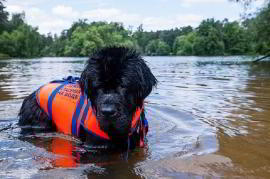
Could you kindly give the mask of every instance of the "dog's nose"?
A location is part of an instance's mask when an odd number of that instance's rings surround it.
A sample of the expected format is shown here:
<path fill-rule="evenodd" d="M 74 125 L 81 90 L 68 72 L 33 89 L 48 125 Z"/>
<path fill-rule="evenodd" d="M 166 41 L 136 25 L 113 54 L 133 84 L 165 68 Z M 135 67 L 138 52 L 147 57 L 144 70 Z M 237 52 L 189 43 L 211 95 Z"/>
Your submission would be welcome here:
<path fill-rule="evenodd" d="M 101 107 L 101 111 L 102 115 L 103 115 L 107 117 L 111 117 L 115 115 L 116 114 L 116 110 L 115 106 L 111 105 L 104 105 Z"/>

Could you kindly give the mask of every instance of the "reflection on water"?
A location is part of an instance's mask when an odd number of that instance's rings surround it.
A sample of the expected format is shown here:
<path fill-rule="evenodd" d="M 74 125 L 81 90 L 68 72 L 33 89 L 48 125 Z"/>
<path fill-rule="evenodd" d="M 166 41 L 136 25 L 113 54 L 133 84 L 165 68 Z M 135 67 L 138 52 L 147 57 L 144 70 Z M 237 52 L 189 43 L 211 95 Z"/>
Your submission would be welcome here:
<path fill-rule="evenodd" d="M 150 129 L 147 139 L 147 147 L 143 149 L 137 149 L 129 153 L 129 159 L 125 160 L 126 152 L 108 151 L 91 147 L 82 143 L 77 139 L 57 133 L 44 133 L 20 136 L 20 129 L 16 127 L 17 114 L 24 97 L 36 89 L 44 83 L 70 75 L 79 76 L 85 62 L 85 58 L 48 58 L 25 60 L 0 60 L 0 177 L 36 177 L 40 178 L 61 177 L 107 177 L 116 178 L 167 177 L 171 178 L 192 177 L 230 177 L 234 176 L 245 177 L 257 177 L 270 178 L 270 155 L 268 151 L 270 147 L 270 63 L 251 64 L 245 59 L 237 57 L 216 58 L 180 57 L 145 57 L 159 82 L 157 89 L 148 97 L 146 106 Z"/>
<path fill-rule="evenodd" d="M 246 85 L 245 92 L 248 96 L 246 97 L 249 105 L 242 104 L 239 108 L 232 111 L 229 117 L 234 125 L 240 126 L 247 133 L 244 135 L 240 135 L 233 137 L 229 137 L 221 133 L 219 136 L 220 147 L 219 154 L 230 157 L 235 162 L 235 168 L 232 173 L 230 171 L 231 176 L 239 175 L 240 176 L 255 176 L 269 178 L 270 176 L 270 155 L 269 151 L 270 143 L 270 95 L 270 63 L 264 63 L 257 65 L 251 65 L 249 72 L 249 78 Z M 241 104 L 241 101 L 237 102 Z"/>
<path fill-rule="evenodd" d="M 0 67 L 1 71 L 0 76 L 1 81 L 0 82 L 1 86 L 0 84 L 0 100 L 7 100 L 12 98 L 12 97 L 9 91 L 5 90 L 5 86 L 4 84 L 6 83 L 7 79 L 8 79 L 12 78 L 12 74 L 8 73 L 8 67 L 7 69 L 8 62 L 2 62 L 1 64 L 0 62 Z"/>

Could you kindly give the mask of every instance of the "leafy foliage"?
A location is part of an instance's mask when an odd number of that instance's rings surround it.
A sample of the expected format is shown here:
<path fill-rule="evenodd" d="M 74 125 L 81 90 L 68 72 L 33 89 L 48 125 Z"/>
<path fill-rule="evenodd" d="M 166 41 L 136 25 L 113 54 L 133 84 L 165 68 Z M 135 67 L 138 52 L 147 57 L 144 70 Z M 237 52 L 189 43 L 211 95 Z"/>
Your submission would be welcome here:
<path fill-rule="evenodd" d="M 0 0 L 0 33 L 3 32 L 3 31 L 6 27 L 8 20 L 8 12 L 7 12 L 3 9 L 5 9 L 5 6 L 3 4 L 3 0 Z"/>
<path fill-rule="evenodd" d="M 168 44 L 167 44 L 163 41 L 159 39 L 155 39 L 157 40 L 151 40 L 146 47 L 146 55 L 152 55 L 150 56 L 156 55 L 160 56 L 167 55 L 170 53 L 170 48 Z"/>
<path fill-rule="evenodd" d="M 176 37 L 176 38 L 173 45 L 173 52 L 175 55 L 179 55 L 183 56 L 188 55 L 194 55 L 194 51 L 193 48 L 196 37 L 196 33 L 194 32 L 189 33 L 189 34 Z"/>
<path fill-rule="evenodd" d="M 67 56 L 87 56 L 91 53 L 100 48 L 107 46 L 119 45 L 124 46 L 130 46 L 135 47 L 135 45 L 133 41 L 130 36 L 130 32 L 124 29 L 123 25 L 118 23 L 111 23 L 109 24 L 105 22 L 95 23 L 97 22 L 93 23 L 92 23 L 85 26 L 79 26 L 72 32 L 71 36 L 67 41 L 64 51 L 62 55 Z"/>
<path fill-rule="evenodd" d="M 51 56 L 87 56 L 98 49 L 107 46 L 117 45 L 133 47 L 146 55 L 197 55 L 201 56 L 224 55 L 238 55 L 265 54 L 269 52 L 270 46 L 270 2 L 267 0 L 265 6 L 261 9 L 251 18 L 247 18 L 241 23 L 236 21 L 230 22 L 226 19 L 222 21 L 211 18 L 203 20 L 197 28 L 193 28 L 189 26 L 167 30 L 152 31 L 148 32 L 143 30 L 143 25 L 140 25 L 135 32 L 124 28 L 123 24 L 119 23 L 95 22 L 90 23 L 85 19 L 81 19 L 73 23 L 69 29 L 65 30 L 59 35 L 51 35 L 53 34 L 41 35 L 38 31 L 38 29 L 26 24 L 24 13 L 12 14 L 10 20 L 8 20 L 8 15 L 3 4 L 4 0 L 0 0 L 0 56 L 20 57 Z M 249 5 L 253 0 L 231 0 Z"/>

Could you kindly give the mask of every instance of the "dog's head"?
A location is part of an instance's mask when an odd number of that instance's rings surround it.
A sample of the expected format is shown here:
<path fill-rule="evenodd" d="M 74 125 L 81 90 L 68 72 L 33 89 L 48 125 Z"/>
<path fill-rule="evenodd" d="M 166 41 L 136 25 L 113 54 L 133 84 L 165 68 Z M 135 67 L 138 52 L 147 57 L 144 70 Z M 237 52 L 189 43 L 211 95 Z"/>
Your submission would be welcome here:
<path fill-rule="evenodd" d="M 124 47 L 108 47 L 96 52 L 89 58 L 86 66 L 81 75 L 80 84 L 83 90 L 85 90 L 92 104 L 92 107 L 96 114 L 97 119 L 102 130 L 106 132 L 111 138 L 116 138 L 127 137 L 131 127 L 132 117 L 137 107 L 142 107 L 144 99 L 148 96 L 157 82 L 156 79 L 147 65 L 140 55 L 134 50 Z"/>

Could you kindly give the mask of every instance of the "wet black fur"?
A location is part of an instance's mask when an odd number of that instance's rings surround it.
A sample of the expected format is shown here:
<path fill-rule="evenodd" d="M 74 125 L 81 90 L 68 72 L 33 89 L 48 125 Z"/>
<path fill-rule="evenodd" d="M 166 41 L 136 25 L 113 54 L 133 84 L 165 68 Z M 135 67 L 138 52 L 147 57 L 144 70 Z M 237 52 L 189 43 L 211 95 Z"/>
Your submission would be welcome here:
<path fill-rule="evenodd" d="M 151 71 L 142 58 L 139 53 L 132 49 L 124 47 L 107 47 L 96 52 L 90 57 L 81 75 L 79 83 L 83 91 L 85 91 L 91 102 L 101 129 L 108 133 L 108 134 L 112 139 L 127 138 L 127 136 L 130 131 L 132 116 L 136 110 L 137 107 L 142 107 L 144 99 L 148 96 L 157 82 L 157 81 Z M 38 126 L 46 129 L 53 130 L 54 128 L 52 123 L 48 118 L 47 114 L 40 108 L 36 101 L 35 92 L 34 92 L 24 100 L 19 113 L 19 125 Z M 113 115 L 109 117 L 104 115 L 100 110 L 105 106 L 111 106 L 115 107 L 116 111 Z"/>

